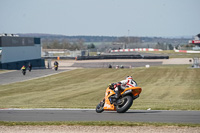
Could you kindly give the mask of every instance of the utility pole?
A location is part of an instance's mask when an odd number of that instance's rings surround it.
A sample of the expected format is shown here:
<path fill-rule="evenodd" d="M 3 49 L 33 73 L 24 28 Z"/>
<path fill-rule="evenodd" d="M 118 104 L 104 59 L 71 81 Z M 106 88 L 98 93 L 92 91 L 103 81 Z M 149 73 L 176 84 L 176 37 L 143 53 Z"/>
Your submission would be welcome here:
<path fill-rule="evenodd" d="M 130 42 L 130 37 L 129 36 L 130 30 L 128 30 L 128 39 L 127 46 Z M 126 47 L 126 46 L 125 45 L 125 47 Z"/>
<path fill-rule="evenodd" d="M 127 42 L 125 40 L 125 44 L 123 45 L 123 49 L 126 49 L 126 45 L 129 44 L 130 40 L 129 35 L 129 29 L 128 31 Z"/>
<path fill-rule="evenodd" d="M 130 42 L 129 33 L 130 31 L 128 29 L 128 45 Z"/>

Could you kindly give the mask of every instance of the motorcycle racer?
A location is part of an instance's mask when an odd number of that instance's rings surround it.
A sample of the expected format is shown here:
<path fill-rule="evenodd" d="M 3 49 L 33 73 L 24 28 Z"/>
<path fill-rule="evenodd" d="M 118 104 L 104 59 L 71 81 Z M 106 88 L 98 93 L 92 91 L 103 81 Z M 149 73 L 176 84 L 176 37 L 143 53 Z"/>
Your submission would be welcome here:
<path fill-rule="evenodd" d="M 56 60 L 54 63 L 54 68 L 57 72 L 58 68 L 59 63 L 57 61 Z"/>
<path fill-rule="evenodd" d="M 21 69 L 23 74 L 24 76 L 26 72 L 26 67 L 24 66 L 23 65 Z"/>
<path fill-rule="evenodd" d="M 116 83 L 110 83 L 106 90 L 105 96 L 96 107 L 96 112 L 99 113 L 103 112 L 104 111 L 117 111 L 117 113 L 123 113 L 127 111 L 132 105 L 134 100 L 138 98 L 142 90 L 142 88 L 137 86 L 137 83 L 133 80 L 131 76 L 127 76 L 126 79 Z"/>
<path fill-rule="evenodd" d="M 127 76 L 126 79 L 121 81 L 117 83 L 113 83 L 109 85 L 109 88 L 115 91 L 115 93 L 114 98 L 118 99 L 120 95 L 119 96 L 120 90 L 123 90 L 130 87 L 136 87 L 137 85 L 136 80 L 135 82 L 132 78 L 132 76 Z"/>

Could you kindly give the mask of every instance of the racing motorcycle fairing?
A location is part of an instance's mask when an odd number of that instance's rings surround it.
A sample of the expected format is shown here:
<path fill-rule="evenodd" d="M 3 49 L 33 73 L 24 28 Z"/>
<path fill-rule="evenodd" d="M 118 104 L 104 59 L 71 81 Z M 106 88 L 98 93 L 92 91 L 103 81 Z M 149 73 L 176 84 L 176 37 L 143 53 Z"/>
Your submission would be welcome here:
<path fill-rule="evenodd" d="M 116 107 L 114 106 L 115 105 L 110 103 L 110 99 L 109 98 L 113 95 L 115 95 L 115 92 L 108 87 L 106 90 L 105 97 L 105 103 L 103 108 L 105 109 L 103 110 L 112 110 L 116 111 Z"/>
<path fill-rule="evenodd" d="M 122 92 L 121 93 L 122 96 L 128 94 L 129 93 L 133 93 L 131 94 L 135 97 L 140 95 L 138 94 L 140 94 L 142 90 L 141 87 L 129 87 L 131 88 L 127 88 Z"/>
<path fill-rule="evenodd" d="M 105 101 L 103 109 L 105 110 L 112 111 L 116 111 L 116 106 L 112 103 L 111 103 L 110 99 L 111 101 L 111 96 L 115 95 L 115 92 L 108 87 L 106 90 L 105 97 Z M 133 99 L 133 100 L 139 97 L 139 93 L 140 94 L 142 90 L 141 87 L 129 87 L 131 88 L 127 88 L 119 94 L 123 97 L 127 95 L 131 95 Z"/>

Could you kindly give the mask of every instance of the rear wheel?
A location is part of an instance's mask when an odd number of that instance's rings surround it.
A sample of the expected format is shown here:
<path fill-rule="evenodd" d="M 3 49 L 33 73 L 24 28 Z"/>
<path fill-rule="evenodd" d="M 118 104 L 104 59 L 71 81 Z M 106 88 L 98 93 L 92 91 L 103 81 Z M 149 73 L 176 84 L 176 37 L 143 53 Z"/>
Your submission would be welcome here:
<path fill-rule="evenodd" d="M 27 72 L 23 71 L 23 75 L 27 74 L 25 73 Z"/>
<path fill-rule="evenodd" d="M 119 113 L 123 113 L 127 111 L 132 105 L 133 101 L 133 98 L 130 96 L 128 95 L 120 99 L 121 100 L 119 104 L 118 102 L 118 105 L 116 107 L 117 112 Z"/>

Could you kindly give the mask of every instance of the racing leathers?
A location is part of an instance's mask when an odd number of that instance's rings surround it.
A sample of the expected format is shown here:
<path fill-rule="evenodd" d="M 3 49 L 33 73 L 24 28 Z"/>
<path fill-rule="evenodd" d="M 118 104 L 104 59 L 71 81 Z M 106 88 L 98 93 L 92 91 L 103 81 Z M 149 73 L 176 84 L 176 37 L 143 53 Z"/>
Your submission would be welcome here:
<path fill-rule="evenodd" d="M 22 66 L 21 70 L 24 71 L 26 71 L 26 67 L 24 66 Z"/>
<path fill-rule="evenodd" d="M 133 80 L 131 76 L 127 76 L 127 78 L 126 79 L 121 81 L 117 83 L 112 84 L 115 86 L 113 88 L 115 92 L 115 96 L 114 96 L 116 99 L 119 98 L 120 94 L 120 90 L 124 90 L 126 88 L 132 87 L 136 87 L 137 85 L 136 81 Z"/>

